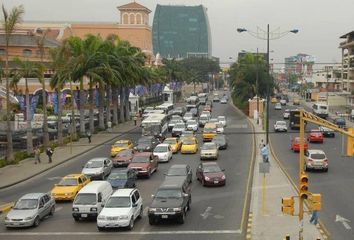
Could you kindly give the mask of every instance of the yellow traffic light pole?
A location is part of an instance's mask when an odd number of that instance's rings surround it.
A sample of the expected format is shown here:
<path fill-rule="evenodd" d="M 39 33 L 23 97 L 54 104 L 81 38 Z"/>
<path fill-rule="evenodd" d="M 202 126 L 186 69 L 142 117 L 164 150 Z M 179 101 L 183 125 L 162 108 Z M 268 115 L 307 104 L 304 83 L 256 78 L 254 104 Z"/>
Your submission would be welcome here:
<path fill-rule="evenodd" d="M 303 218 L 304 208 L 303 206 L 304 200 L 301 196 L 301 177 L 304 171 L 303 172 L 304 164 L 304 127 L 303 111 L 301 108 L 300 113 L 300 150 L 299 155 L 300 153 L 299 170 L 299 219 L 300 225 L 299 236 L 299 240 L 302 240 L 303 238 L 302 234 L 303 232 Z"/>

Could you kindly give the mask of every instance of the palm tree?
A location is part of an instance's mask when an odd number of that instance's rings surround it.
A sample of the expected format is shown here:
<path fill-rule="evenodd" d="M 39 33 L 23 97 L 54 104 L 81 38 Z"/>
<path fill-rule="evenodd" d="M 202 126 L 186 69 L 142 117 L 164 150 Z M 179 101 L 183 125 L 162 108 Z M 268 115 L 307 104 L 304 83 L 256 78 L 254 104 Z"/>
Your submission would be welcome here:
<path fill-rule="evenodd" d="M 23 78 L 25 79 L 25 93 L 26 111 L 25 116 L 26 114 L 27 136 L 27 154 L 30 154 L 29 155 L 33 153 L 33 136 L 31 124 L 31 113 L 30 108 L 31 106 L 29 97 L 28 78 L 31 77 L 38 77 L 40 73 L 39 73 L 37 65 L 27 60 L 24 61 L 18 58 L 15 58 L 14 61 L 16 65 L 18 68 L 13 69 L 12 71 L 13 79 L 11 82 L 11 87 L 17 86 L 18 82 Z"/>
<path fill-rule="evenodd" d="M 10 100 L 9 77 L 9 56 L 8 52 L 11 38 L 12 34 L 16 28 L 17 24 L 22 21 L 22 16 L 24 13 L 24 9 L 22 5 L 13 8 L 9 14 L 5 8 L 3 4 L 2 7 L 3 18 L 2 26 L 3 30 L 4 28 L 5 36 L 5 66 L 6 90 L 6 109 L 7 119 L 6 117 L 7 125 L 7 152 L 6 159 L 8 162 L 14 160 L 13 151 L 12 133 L 11 128 L 11 111 Z"/>

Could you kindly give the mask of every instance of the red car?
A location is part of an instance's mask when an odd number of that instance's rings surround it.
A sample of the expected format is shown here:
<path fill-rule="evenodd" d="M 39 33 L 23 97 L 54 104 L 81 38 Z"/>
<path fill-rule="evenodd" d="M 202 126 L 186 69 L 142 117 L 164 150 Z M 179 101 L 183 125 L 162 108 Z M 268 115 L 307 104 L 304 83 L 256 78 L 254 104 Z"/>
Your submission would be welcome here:
<path fill-rule="evenodd" d="M 119 152 L 118 153 L 112 160 L 113 162 L 113 166 L 116 167 L 124 166 L 128 166 L 132 159 L 134 154 L 134 150 L 130 149 L 126 149 Z"/>
<path fill-rule="evenodd" d="M 203 186 L 224 186 L 226 183 L 226 177 L 224 173 L 224 170 L 220 169 L 219 165 L 215 162 L 203 162 L 202 164 L 201 162 L 197 168 L 196 173 L 197 180 L 201 182 Z"/>
<path fill-rule="evenodd" d="M 299 152 L 300 150 L 300 138 L 298 137 L 296 137 L 292 139 L 291 142 L 291 150 L 295 152 Z M 308 144 L 305 138 L 304 141 L 304 150 L 305 152 L 308 148 Z"/>
<path fill-rule="evenodd" d="M 139 152 L 135 153 L 131 162 L 128 166 L 129 169 L 133 169 L 136 170 L 138 176 L 144 176 L 148 178 L 150 178 L 151 174 L 156 171 L 157 171 L 158 165 L 158 157 L 154 156 L 152 152 Z"/>
<path fill-rule="evenodd" d="M 323 133 L 318 130 L 314 130 L 314 129 L 309 132 L 311 133 L 309 133 L 307 138 L 308 142 L 313 143 L 311 142 L 316 142 L 323 143 L 324 139 Z"/>

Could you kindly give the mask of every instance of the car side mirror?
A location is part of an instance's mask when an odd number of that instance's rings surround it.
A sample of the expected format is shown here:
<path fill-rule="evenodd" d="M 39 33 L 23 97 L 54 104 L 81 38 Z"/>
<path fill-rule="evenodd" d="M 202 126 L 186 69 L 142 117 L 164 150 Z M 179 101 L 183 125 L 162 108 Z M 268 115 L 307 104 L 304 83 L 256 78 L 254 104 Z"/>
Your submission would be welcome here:
<path fill-rule="evenodd" d="M 135 203 L 131 206 L 133 207 L 137 207 L 138 205 L 139 204 Z"/>
<path fill-rule="evenodd" d="M 225 170 L 226 169 L 222 169 L 223 173 Z"/>
<path fill-rule="evenodd" d="M 98 202 L 102 202 L 102 197 L 98 197 Z"/>
<path fill-rule="evenodd" d="M 41 203 L 39 206 L 39 208 L 43 208 L 44 206 L 45 205 Z"/>
<path fill-rule="evenodd" d="M 183 192 L 183 197 L 188 197 L 189 195 L 190 194 L 184 193 Z"/>
<path fill-rule="evenodd" d="M 104 206 L 103 202 L 101 205 L 102 209 Z"/>
<path fill-rule="evenodd" d="M 151 198 L 154 198 L 156 196 L 153 194 L 152 193 Z"/>

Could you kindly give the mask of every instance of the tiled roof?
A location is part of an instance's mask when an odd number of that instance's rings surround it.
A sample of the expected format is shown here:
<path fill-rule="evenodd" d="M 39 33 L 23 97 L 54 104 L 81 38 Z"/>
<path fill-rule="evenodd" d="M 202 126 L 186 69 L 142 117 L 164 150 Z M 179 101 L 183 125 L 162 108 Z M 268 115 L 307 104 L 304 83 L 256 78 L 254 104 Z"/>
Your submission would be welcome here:
<path fill-rule="evenodd" d="M 36 36 L 29 34 L 15 34 L 11 36 L 9 45 L 11 46 L 15 46 L 36 47 L 39 45 L 37 45 Z M 60 45 L 61 44 L 57 41 L 52 39 L 45 39 L 44 42 L 44 47 L 56 47 Z M 0 34 L 0 46 L 5 46 L 5 37 L 1 36 L 4 34 Z"/>
<path fill-rule="evenodd" d="M 144 10 L 150 13 L 152 11 L 150 10 L 144 6 L 135 2 L 131 2 L 131 3 L 126 4 L 118 7 L 119 10 L 128 9 L 137 9 Z"/>

